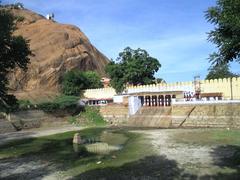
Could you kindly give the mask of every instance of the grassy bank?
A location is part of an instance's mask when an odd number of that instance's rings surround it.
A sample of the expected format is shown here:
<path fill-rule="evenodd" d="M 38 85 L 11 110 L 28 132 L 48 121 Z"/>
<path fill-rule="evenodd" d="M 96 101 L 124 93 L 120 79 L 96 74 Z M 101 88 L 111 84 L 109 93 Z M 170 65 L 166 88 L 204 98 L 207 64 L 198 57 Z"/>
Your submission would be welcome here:
<path fill-rule="evenodd" d="M 69 123 L 79 126 L 92 127 L 102 127 L 106 125 L 107 125 L 107 123 L 104 119 L 100 112 L 99 107 L 95 107 L 87 106 L 76 116 L 72 116 L 68 118 Z"/>
<path fill-rule="evenodd" d="M 240 146 L 240 131 L 238 130 L 217 129 L 200 129 L 197 131 L 191 130 L 187 130 L 181 133 L 177 133 L 177 134 L 173 136 L 174 141 L 178 142 L 179 143 L 189 144 L 208 145 L 233 145 Z"/>

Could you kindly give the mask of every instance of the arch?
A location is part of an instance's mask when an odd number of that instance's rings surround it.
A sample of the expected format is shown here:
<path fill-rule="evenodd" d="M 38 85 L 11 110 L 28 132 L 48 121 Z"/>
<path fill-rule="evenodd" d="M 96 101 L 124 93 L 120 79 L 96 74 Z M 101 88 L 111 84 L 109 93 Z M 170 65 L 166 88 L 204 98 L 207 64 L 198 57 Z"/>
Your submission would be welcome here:
<path fill-rule="evenodd" d="M 150 96 L 145 96 L 145 106 L 151 106 L 151 100 Z"/>
<path fill-rule="evenodd" d="M 164 106 L 164 96 L 163 95 L 159 95 L 158 98 L 158 105 L 160 106 Z"/>
<path fill-rule="evenodd" d="M 158 102 L 157 104 L 157 97 L 158 96 L 154 95 L 152 97 L 152 106 L 157 106 Z"/>
<path fill-rule="evenodd" d="M 165 98 L 165 106 L 171 106 L 171 95 L 166 95 Z"/>
<path fill-rule="evenodd" d="M 144 96 L 139 96 L 138 98 L 140 99 L 142 107 L 144 104 Z"/>

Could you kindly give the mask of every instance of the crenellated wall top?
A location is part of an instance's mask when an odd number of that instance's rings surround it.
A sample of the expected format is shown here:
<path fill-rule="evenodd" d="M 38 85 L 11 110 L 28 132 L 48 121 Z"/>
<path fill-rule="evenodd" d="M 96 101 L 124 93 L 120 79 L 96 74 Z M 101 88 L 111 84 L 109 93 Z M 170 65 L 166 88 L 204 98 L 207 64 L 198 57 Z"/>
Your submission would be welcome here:
<path fill-rule="evenodd" d="M 185 81 L 181 82 L 165 83 L 152 84 L 148 85 L 136 85 L 138 86 L 129 85 L 128 84 L 127 89 L 134 89 L 154 87 L 166 87 L 183 86 L 190 86 L 194 85 L 194 81 L 186 81 L 184 82 Z M 235 77 L 231 78 L 216 79 L 206 80 L 200 80 L 200 83 L 203 84 L 208 84 L 223 83 L 230 82 L 232 79 L 232 82 L 239 82 L 240 84 L 240 77 Z"/>

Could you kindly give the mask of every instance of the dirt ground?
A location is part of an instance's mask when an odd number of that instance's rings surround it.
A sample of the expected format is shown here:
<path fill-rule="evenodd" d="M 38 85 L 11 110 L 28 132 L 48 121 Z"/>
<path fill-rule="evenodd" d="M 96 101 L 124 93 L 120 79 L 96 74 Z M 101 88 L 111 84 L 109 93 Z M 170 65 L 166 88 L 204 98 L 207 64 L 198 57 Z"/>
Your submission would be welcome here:
<path fill-rule="evenodd" d="M 183 133 L 204 131 L 200 129 L 165 129 L 163 130 L 156 130 L 146 131 L 140 132 L 148 135 L 151 140 L 152 144 L 158 155 L 164 155 L 167 159 L 176 161 L 179 168 L 183 170 L 187 174 L 193 174 L 197 178 L 205 178 L 210 177 L 224 173 L 237 173 L 236 168 L 232 168 L 224 165 L 224 167 L 220 165 L 216 161 L 220 162 L 220 159 L 228 156 L 232 157 L 233 153 L 226 148 L 223 152 L 220 148 L 218 152 L 215 152 L 219 145 L 217 144 L 208 144 L 204 145 L 202 144 L 198 144 L 180 143 L 174 139 Z M 219 157 L 216 156 L 220 154 L 220 158 Z"/>
<path fill-rule="evenodd" d="M 10 141 L 13 140 L 25 139 L 26 138 L 39 137 L 51 135 L 55 134 L 60 133 L 71 131 L 77 131 L 83 129 L 83 128 L 78 127 L 71 125 L 67 125 L 63 126 L 56 127 L 53 129 L 52 127 L 46 128 L 48 127 L 41 128 L 37 128 L 26 130 L 19 131 L 15 132 L 0 134 L 0 145 Z"/>

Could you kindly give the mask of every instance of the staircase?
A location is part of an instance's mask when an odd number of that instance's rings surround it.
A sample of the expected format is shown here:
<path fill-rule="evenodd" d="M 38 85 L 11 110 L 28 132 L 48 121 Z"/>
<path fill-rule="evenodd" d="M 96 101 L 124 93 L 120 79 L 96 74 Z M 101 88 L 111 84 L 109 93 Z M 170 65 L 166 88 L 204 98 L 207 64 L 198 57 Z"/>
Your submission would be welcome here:
<path fill-rule="evenodd" d="M 163 128 L 167 128 L 171 126 L 171 107 L 142 107 L 137 113 L 129 118 L 128 124 L 129 126 L 140 127 L 148 127 Z"/>

